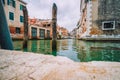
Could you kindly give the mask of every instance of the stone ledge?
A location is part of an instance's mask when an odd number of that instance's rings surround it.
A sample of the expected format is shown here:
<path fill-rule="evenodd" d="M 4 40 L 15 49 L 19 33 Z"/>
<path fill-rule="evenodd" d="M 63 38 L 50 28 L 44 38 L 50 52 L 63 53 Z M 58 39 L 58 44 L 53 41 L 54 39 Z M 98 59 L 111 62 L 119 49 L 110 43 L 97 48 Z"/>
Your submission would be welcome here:
<path fill-rule="evenodd" d="M 81 38 L 80 40 L 93 41 L 120 41 L 120 38 Z"/>
<path fill-rule="evenodd" d="M 56 57 L 48 55 L 38 54 L 31 53 L 27 52 L 14 51 L 4 50 L 0 50 L 0 80 L 119 80 L 120 78 L 119 73 L 120 75 L 120 63 L 118 62 L 95 62 L 97 61 L 89 62 L 75 62 L 65 57 L 56 56 L 58 57 Z"/>

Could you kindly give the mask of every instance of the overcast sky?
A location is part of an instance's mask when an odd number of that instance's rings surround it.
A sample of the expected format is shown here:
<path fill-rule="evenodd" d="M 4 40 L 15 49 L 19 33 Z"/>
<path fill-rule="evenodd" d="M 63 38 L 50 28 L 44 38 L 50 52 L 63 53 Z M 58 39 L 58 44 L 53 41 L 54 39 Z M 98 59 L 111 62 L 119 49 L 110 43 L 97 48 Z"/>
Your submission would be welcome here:
<path fill-rule="evenodd" d="M 27 4 L 27 5 L 29 16 L 32 18 L 36 17 L 34 18 L 45 19 L 51 19 L 52 15 L 52 4 L 55 3 L 56 3 L 58 10 L 57 18 L 58 22 L 57 22 L 61 27 L 65 27 L 66 28 L 70 31 L 74 28 L 75 28 L 80 17 L 80 0 L 23 0 L 28 3 Z"/>

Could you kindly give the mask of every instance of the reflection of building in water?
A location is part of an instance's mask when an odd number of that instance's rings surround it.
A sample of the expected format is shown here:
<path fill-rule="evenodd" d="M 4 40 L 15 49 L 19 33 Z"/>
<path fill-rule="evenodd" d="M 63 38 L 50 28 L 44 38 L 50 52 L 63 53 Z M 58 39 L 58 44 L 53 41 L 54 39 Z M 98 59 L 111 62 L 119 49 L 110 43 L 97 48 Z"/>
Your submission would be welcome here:
<path fill-rule="evenodd" d="M 102 60 L 106 60 L 115 61 L 120 61 L 120 50 L 103 50 L 101 51 L 102 53 Z"/>
<path fill-rule="evenodd" d="M 30 40 L 28 43 L 28 51 L 31 52 L 39 53 L 48 54 L 52 54 L 52 50 L 51 46 L 52 42 L 49 40 Z"/>
<path fill-rule="evenodd" d="M 48 49 L 50 49 L 52 44 L 51 45 L 51 41 L 45 41 L 46 45 L 44 46 Z"/>
<path fill-rule="evenodd" d="M 76 40 L 75 42 L 75 46 L 77 46 L 76 50 L 77 50 L 78 53 L 78 57 L 82 63 L 84 60 L 85 62 L 90 60 L 91 59 L 90 52 L 88 44 L 83 41 Z"/>
<path fill-rule="evenodd" d="M 57 51 L 64 50 L 68 50 L 68 40 L 58 40 L 57 43 Z"/>
<path fill-rule="evenodd" d="M 37 52 L 37 41 L 31 41 L 31 46 L 30 44 L 31 48 L 32 53 L 33 52 Z"/>
<path fill-rule="evenodd" d="M 41 40 L 39 45 L 41 46 L 39 47 L 41 50 L 45 50 L 45 41 L 43 40 Z"/>
<path fill-rule="evenodd" d="M 80 41 L 76 41 L 77 43 L 76 44 L 77 48 L 76 49 L 78 53 L 78 57 L 80 60 L 81 61 L 120 61 L 120 58 L 119 60 L 120 56 L 120 50 L 119 46 L 120 46 L 118 43 L 100 43 L 88 42 Z"/>
<path fill-rule="evenodd" d="M 61 44 L 62 50 L 68 50 L 68 40 L 64 40 L 60 42 L 63 42 Z"/>
<path fill-rule="evenodd" d="M 51 48 L 52 42 L 49 40 L 42 40 L 38 41 L 40 42 L 39 46 L 40 44 L 39 50 L 41 53 L 48 54 L 52 54 L 52 46 Z"/>

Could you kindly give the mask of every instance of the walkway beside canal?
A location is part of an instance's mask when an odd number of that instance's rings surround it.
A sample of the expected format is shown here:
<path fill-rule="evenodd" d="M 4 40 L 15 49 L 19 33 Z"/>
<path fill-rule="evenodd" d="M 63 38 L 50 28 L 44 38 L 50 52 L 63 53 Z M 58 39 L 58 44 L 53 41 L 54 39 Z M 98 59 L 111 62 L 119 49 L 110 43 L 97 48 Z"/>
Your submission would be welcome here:
<path fill-rule="evenodd" d="M 38 54 L 26 52 L 14 51 L 0 50 L 0 80 L 119 80 L 120 78 L 120 63 L 118 62 L 90 62 L 86 63 L 86 62 L 83 63 L 79 62 L 75 62 L 65 57 L 56 56 L 58 57 L 56 57 L 48 55 Z"/>

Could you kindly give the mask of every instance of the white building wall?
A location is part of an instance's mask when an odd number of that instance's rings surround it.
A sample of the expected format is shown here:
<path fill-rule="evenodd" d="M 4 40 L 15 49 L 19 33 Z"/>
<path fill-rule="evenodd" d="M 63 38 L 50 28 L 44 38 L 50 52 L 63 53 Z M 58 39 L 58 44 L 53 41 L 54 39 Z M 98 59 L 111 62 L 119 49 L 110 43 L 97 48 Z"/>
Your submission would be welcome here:
<path fill-rule="evenodd" d="M 92 26 L 92 1 L 89 1 L 87 5 L 87 15 L 86 19 L 87 23 L 87 30 L 86 35 L 90 36 L 88 35 L 90 35 L 90 30 Z"/>
<path fill-rule="evenodd" d="M 89 1 L 87 4 L 87 6 L 86 11 L 87 9 L 86 18 L 86 25 L 87 29 L 86 32 L 81 35 L 81 37 L 91 36 L 90 35 L 90 31 L 92 23 L 92 1 Z"/>
<path fill-rule="evenodd" d="M 9 25 L 13 26 L 14 27 L 19 27 L 23 26 L 23 23 L 20 22 L 20 15 L 23 16 L 23 12 L 24 11 L 20 10 L 20 4 L 24 5 L 25 6 L 27 5 L 23 3 L 18 0 L 15 0 L 16 6 L 15 4 L 15 8 L 12 6 L 7 4 L 7 0 L 5 0 L 5 4 L 4 7 L 5 11 L 8 24 Z M 14 20 L 10 20 L 9 17 L 9 12 L 13 12 L 14 14 Z"/>

